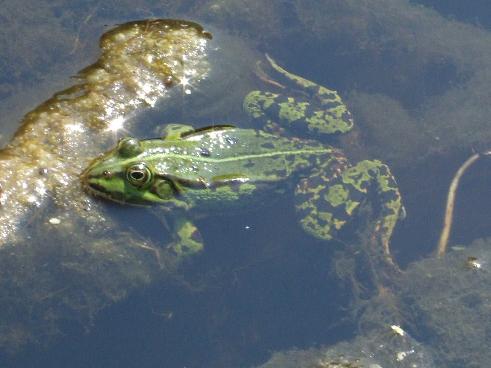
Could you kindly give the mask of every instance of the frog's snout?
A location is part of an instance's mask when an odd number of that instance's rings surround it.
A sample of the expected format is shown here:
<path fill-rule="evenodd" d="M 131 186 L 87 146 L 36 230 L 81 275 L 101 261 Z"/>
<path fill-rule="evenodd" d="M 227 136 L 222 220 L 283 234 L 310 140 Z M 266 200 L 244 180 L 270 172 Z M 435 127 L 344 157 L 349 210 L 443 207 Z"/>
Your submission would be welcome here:
<path fill-rule="evenodd" d="M 99 184 L 101 181 L 110 180 L 114 176 L 112 172 L 108 170 L 105 170 L 99 173 L 97 170 L 93 170 L 90 166 L 80 174 L 80 179 L 83 187 L 93 189 L 97 191 L 105 191 L 103 185 Z"/>
<path fill-rule="evenodd" d="M 80 179 L 83 190 L 87 191 L 88 192 L 100 192 L 103 188 L 94 181 L 95 177 L 94 176 L 91 172 L 89 168 L 85 169 L 80 175 Z"/>

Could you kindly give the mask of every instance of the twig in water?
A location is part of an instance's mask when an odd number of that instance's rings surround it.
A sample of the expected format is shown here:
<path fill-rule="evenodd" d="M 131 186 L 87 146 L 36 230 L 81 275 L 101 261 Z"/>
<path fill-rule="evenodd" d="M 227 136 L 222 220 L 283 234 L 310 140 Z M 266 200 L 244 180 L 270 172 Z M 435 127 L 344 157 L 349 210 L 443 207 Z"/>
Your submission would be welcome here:
<path fill-rule="evenodd" d="M 445 254 L 447 247 L 452 225 L 453 219 L 453 214 L 456 194 L 461 178 L 467 170 L 470 167 L 482 156 L 491 155 L 491 151 L 487 151 L 482 153 L 475 153 L 470 157 L 460 166 L 455 175 L 450 185 L 448 193 L 447 198 L 443 227 L 440 236 L 437 249 L 437 256 L 441 257 Z"/>

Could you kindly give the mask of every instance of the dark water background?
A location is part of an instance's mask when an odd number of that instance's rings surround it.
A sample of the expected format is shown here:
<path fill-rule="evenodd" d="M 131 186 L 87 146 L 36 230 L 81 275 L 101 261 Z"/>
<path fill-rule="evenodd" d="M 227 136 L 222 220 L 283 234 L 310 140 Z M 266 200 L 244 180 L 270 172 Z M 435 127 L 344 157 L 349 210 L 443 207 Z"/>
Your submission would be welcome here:
<path fill-rule="evenodd" d="M 266 361 L 272 351 L 296 347 L 303 348 L 332 343 L 352 337 L 354 327 L 346 313 L 349 294 L 337 280 L 330 266 L 330 260 L 340 248 L 324 249 L 322 243 L 306 237 L 295 224 L 295 217 L 291 203 L 281 203 L 274 207 L 223 218 L 204 219 L 199 224 L 207 245 L 206 253 L 184 266 L 183 275 L 168 285 L 153 285 L 101 313 L 90 331 L 82 332 L 73 327 L 74 333 L 47 350 L 30 349 L 20 355 L 0 357 L 0 367 L 194 367 L 251 366 Z M 67 83 L 67 78 L 95 58 L 97 38 L 110 25 L 128 20 L 149 17 L 194 17 L 196 4 L 191 1 L 176 2 L 165 11 L 153 2 L 140 1 L 133 9 L 129 4 L 119 7 L 113 2 L 70 2 L 31 10 L 35 2 L 7 2 L 0 14 L 5 19 L 18 16 L 18 21 L 10 21 L 11 28 L 4 29 L 2 39 L 12 39 L 11 46 L 5 51 L 0 78 L 0 120 L 3 143 L 7 141 L 22 115 Z M 431 254 L 438 239 L 447 187 L 456 169 L 472 152 L 470 147 L 457 147 L 409 164 L 396 164 L 394 169 L 404 196 L 408 217 L 398 227 L 393 240 L 395 256 L 402 266 Z M 332 57 L 330 49 L 319 49 L 316 37 L 284 34 L 278 46 L 271 39 L 251 36 L 252 31 L 220 20 L 213 26 L 228 28 L 262 52 L 267 51 L 280 57 L 283 65 L 313 79 L 331 83 L 338 89 L 347 93 L 359 87 L 347 75 L 352 75 L 356 61 L 349 56 Z M 456 210 L 457 215 L 451 244 L 467 244 L 474 239 L 490 236 L 489 213 L 491 205 L 491 163 L 483 161 L 473 167 L 463 181 Z M 432 8 L 446 18 L 477 26 L 487 33 L 491 27 L 491 5 L 485 1 L 464 2 L 427 0 L 410 2 Z M 438 93 L 458 81 L 452 68 L 440 67 L 426 76 L 427 95 L 420 91 L 405 91 L 407 105 L 423 106 L 427 96 Z M 24 46 L 23 37 L 32 37 L 39 28 L 48 33 L 63 30 L 69 32 L 41 38 L 44 43 Z M 138 212 L 150 235 L 158 238 L 160 224 L 151 215 Z M 288 1 L 284 1 L 285 7 L 278 16 L 284 26 L 297 26 Z M 370 75 L 361 66 L 359 88 L 370 93 Z M 288 44 L 298 43 L 300 52 L 287 54 Z M 136 210 L 125 210 L 121 217 L 134 218 Z M 387 59 L 387 71 L 398 67 Z M 328 74 L 321 66 L 330 65 Z"/>

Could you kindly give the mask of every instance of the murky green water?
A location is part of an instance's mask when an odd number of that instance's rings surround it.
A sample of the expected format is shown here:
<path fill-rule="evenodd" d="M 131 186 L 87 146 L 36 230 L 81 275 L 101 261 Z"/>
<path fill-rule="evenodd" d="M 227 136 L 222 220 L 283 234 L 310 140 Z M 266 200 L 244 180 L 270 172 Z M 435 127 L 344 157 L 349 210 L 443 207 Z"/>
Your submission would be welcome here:
<path fill-rule="evenodd" d="M 157 136 L 161 123 L 184 122 L 200 126 L 219 123 L 251 126 L 240 106 L 243 95 L 258 85 L 256 63 L 266 52 L 292 71 L 338 90 L 350 107 L 357 126 L 355 131 L 334 141 L 354 160 L 377 157 L 391 166 L 399 182 L 408 217 L 399 223 L 391 243 L 395 259 L 406 272 L 391 285 L 397 304 L 378 297 L 367 260 L 358 254 L 355 246 L 369 241 L 362 219 L 345 231 L 340 242 L 326 243 L 307 237 L 297 225 L 291 199 L 249 212 L 202 218 L 198 223 L 206 244 L 206 252 L 184 263 L 173 277 L 154 280 L 101 311 L 93 321 L 78 323 L 72 314 L 56 322 L 63 333 L 44 348 L 39 340 L 13 354 L 3 353 L 0 363 L 10 367 L 135 367 L 257 366 L 268 361 L 273 351 L 316 348 L 358 338 L 350 347 L 336 345 L 333 351 L 349 357 L 358 349 L 373 353 L 374 364 L 391 360 L 373 346 L 382 342 L 394 349 L 393 355 L 407 347 L 408 358 L 392 366 L 409 366 L 411 358 L 420 366 L 485 367 L 491 357 L 485 347 L 491 344 L 489 242 L 478 242 L 469 250 L 453 251 L 445 262 L 431 259 L 440 233 L 448 185 L 461 163 L 475 151 L 489 150 L 491 144 L 490 125 L 491 38 L 487 4 L 474 4 L 461 13 L 458 2 L 373 0 L 364 2 L 332 0 L 316 1 L 201 1 L 160 2 L 144 1 L 11 2 L 1 7 L 0 18 L 4 26 L 0 36 L 0 143 L 7 144 L 23 115 L 60 90 L 72 84 L 69 78 L 98 58 L 97 38 L 116 24 L 143 18 L 185 18 L 199 22 L 213 33 L 216 47 L 209 58 L 216 75 L 170 106 L 158 106 L 136 116 L 130 133 L 140 137 Z M 456 214 L 450 245 L 468 245 L 477 239 L 489 237 L 491 164 L 483 158 L 465 174 L 457 197 Z M 148 210 L 107 205 L 109 217 L 154 244 L 169 240 L 162 223 Z M 276 357 L 270 366 L 313 366 L 327 350 Z M 390 327 L 393 316 L 414 339 L 400 344 Z M 29 320 L 33 327 L 46 323 L 21 314 L 19 321 Z M 475 257 L 479 267 L 468 266 L 469 257 Z M 49 259 L 44 267 L 33 269 L 33 273 L 51 268 Z"/>

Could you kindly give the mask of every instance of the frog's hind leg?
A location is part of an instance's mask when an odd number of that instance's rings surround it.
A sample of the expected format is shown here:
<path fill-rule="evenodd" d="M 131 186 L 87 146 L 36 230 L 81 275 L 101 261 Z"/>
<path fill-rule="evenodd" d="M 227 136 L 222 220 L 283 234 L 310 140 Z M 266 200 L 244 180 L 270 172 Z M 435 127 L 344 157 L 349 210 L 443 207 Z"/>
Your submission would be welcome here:
<path fill-rule="evenodd" d="M 273 122 L 277 122 L 286 128 L 303 133 L 307 132 L 311 135 L 345 133 L 353 128 L 353 120 L 351 114 L 337 92 L 317 84 L 311 81 L 287 71 L 281 67 L 272 59 L 266 55 L 272 68 L 304 95 L 300 101 L 298 97 L 291 97 L 278 93 L 258 91 L 252 91 L 244 98 L 244 110 L 250 114 L 253 118 L 263 120 L 267 128 Z"/>
<path fill-rule="evenodd" d="M 355 215 L 357 210 L 373 191 L 380 209 L 378 213 L 376 227 L 376 234 L 380 236 L 385 257 L 392 263 L 389 246 L 390 237 L 398 220 L 404 213 L 400 194 L 396 182 L 387 165 L 376 160 L 372 161 L 365 160 L 332 176 L 328 177 L 320 170 L 309 177 L 302 180 L 296 188 L 296 207 L 301 217 L 301 224 L 306 232 L 318 238 L 329 240 L 334 238 L 339 230 Z"/>
<path fill-rule="evenodd" d="M 299 89 L 306 93 L 310 97 L 318 99 L 322 106 L 336 105 L 339 106 L 344 105 L 341 98 L 336 91 L 320 85 L 316 83 L 286 70 L 276 63 L 276 61 L 266 54 L 266 58 L 273 69 L 279 74 L 284 77 L 287 81 L 291 82 Z"/>

